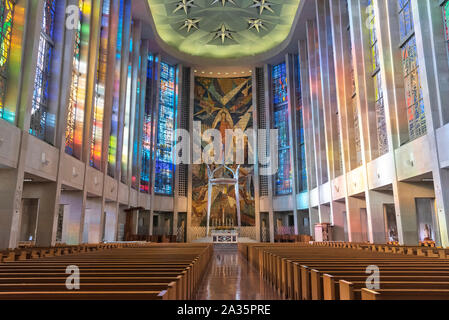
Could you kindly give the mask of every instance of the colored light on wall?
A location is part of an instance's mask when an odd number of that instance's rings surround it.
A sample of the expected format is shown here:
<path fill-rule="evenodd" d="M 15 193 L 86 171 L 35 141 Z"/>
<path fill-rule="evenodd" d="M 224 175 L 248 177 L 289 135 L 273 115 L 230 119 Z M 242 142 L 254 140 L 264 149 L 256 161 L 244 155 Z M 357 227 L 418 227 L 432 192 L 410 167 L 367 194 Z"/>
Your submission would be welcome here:
<path fill-rule="evenodd" d="M 119 111 L 120 99 L 120 84 L 122 53 L 121 55 L 123 40 L 123 28 L 125 7 L 124 6 L 124 0 L 120 0 L 119 16 L 118 23 L 117 38 L 116 55 L 115 70 L 114 79 L 113 98 L 112 105 L 111 126 L 109 146 L 108 159 L 108 174 L 113 177 L 115 177 L 116 168 L 117 164 L 117 154 L 118 132 Z"/>
<path fill-rule="evenodd" d="M 102 146 L 103 136 L 104 111 L 105 103 L 105 97 L 108 55 L 110 14 L 110 7 L 111 5 L 110 0 L 104 0 L 103 2 L 101 22 L 100 43 L 99 53 L 97 65 L 97 82 L 95 88 L 95 96 L 94 111 L 91 148 L 90 161 L 90 165 L 98 169 L 101 169 Z"/>
<path fill-rule="evenodd" d="M 449 55 L 449 1 L 447 1 L 443 6 L 443 14 L 444 28 L 445 38 L 447 42 L 448 53 Z"/>
<path fill-rule="evenodd" d="M 75 36 L 72 77 L 70 93 L 66 134 L 66 152 L 80 159 L 83 139 L 85 103 L 87 76 L 87 58 L 90 33 L 89 19 L 91 11 L 91 5 L 85 0 L 79 0 L 80 17 L 77 30 Z"/>
<path fill-rule="evenodd" d="M 122 174 L 121 175 L 121 181 L 126 184 L 128 180 L 128 162 L 129 150 L 130 128 L 131 99 L 132 75 L 132 62 L 130 59 L 128 66 L 127 85 L 126 94 L 125 113 L 125 117 L 123 127 L 123 140 L 122 151 L 121 170 Z M 130 41 L 130 57 L 132 57 L 132 41 Z"/>
<path fill-rule="evenodd" d="M 174 66 L 171 66 L 161 61 L 160 83 L 159 106 L 159 111 L 157 136 L 156 157 L 155 188 L 155 193 L 166 195 L 170 195 L 173 194 L 173 181 L 174 167 L 172 153 L 173 144 L 172 140 L 175 129 L 175 75 L 176 71 Z"/>
<path fill-rule="evenodd" d="M 10 55 L 12 35 L 13 24 L 14 16 L 14 2 L 10 0 L 0 0 L 0 118 L 1 118 L 9 122 L 13 123 L 15 119 L 15 111 L 11 110 L 5 106 L 5 97 L 6 95 L 7 83 L 8 63 L 10 59 Z"/>

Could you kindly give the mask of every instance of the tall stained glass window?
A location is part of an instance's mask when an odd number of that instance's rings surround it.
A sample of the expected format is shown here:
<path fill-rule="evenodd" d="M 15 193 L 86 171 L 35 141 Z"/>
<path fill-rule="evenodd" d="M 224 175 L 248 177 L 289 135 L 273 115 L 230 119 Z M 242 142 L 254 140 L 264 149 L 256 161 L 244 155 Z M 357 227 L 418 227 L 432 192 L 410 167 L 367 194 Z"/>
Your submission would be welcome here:
<path fill-rule="evenodd" d="M 81 153 L 83 137 L 85 106 L 86 83 L 87 69 L 87 63 L 86 59 L 87 55 L 86 49 L 90 31 L 89 25 L 83 22 L 83 14 L 87 14 L 86 10 L 90 10 L 89 6 L 86 5 L 84 0 L 79 0 L 79 9 L 80 9 L 78 25 L 75 34 L 74 52 L 72 64 L 72 74 L 68 112 L 65 146 L 66 153 L 70 154 L 77 158 L 81 158 Z"/>
<path fill-rule="evenodd" d="M 291 150 L 289 140 L 289 121 L 288 98 L 286 63 L 285 62 L 272 67 L 272 73 L 273 103 L 274 110 L 273 123 L 274 129 L 278 129 L 278 170 L 275 181 L 275 195 L 286 195 L 292 193 L 292 181 Z"/>
<path fill-rule="evenodd" d="M 8 110 L 5 105 L 5 98 L 7 86 L 7 82 L 8 62 L 10 57 L 10 53 L 12 33 L 14 12 L 14 1 L 10 0 L 0 0 L 0 118 L 13 123 L 15 119 L 15 113 Z"/>
<path fill-rule="evenodd" d="M 355 151 L 355 167 L 358 167 L 362 165 L 362 159 L 361 140 L 360 129 L 359 116 L 357 106 L 357 91 L 355 77 L 354 61 L 353 50 L 353 45 L 351 35 L 351 28 L 348 20 L 347 31 L 347 45 L 349 60 L 351 88 L 351 98 L 349 107 L 352 112 L 353 116 L 353 129 L 354 127 L 353 136 L 353 140 Z M 347 0 L 345 2 L 347 12 L 349 13 L 349 5 Z"/>
<path fill-rule="evenodd" d="M 56 7 L 56 0 L 46 0 L 44 3 L 43 14 L 40 37 L 39 38 L 39 45 L 33 95 L 30 126 L 29 133 L 37 137 L 42 140 L 49 140 L 46 136 L 46 131 L 47 125 L 53 125 L 54 127 L 54 119 L 49 119 L 50 116 L 48 112 L 49 88 L 49 83 L 50 81 L 52 52 L 54 47 L 53 37 L 54 27 L 54 22 Z M 53 122 L 52 124 L 46 122 Z"/>
<path fill-rule="evenodd" d="M 157 129 L 156 160 L 155 167 L 156 167 L 155 176 L 155 193 L 165 195 L 173 195 L 173 188 L 174 168 L 172 151 L 173 147 L 173 137 L 175 129 L 175 108 L 176 90 L 175 86 L 176 76 L 176 71 L 175 67 L 161 61 L 160 84 L 159 105 L 159 109 Z"/>
<path fill-rule="evenodd" d="M 417 52 L 416 40 L 414 32 L 414 24 L 411 4 L 410 0 L 397 0 L 400 29 L 401 44 L 403 71 L 405 86 L 405 90 L 409 132 L 410 141 L 427 134 L 425 110 L 423 96 L 419 78 L 419 66 Z"/>
<path fill-rule="evenodd" d="M 449 53 L 449 1 L 447 1 L 443 4 L 442 8 L 443 12 L 443 18 L 444 28 L 445 38 L 447 43 L 448 55 Z"/>
<path fill-rule="evenodd" d="M 111 125 L 109 145 L 108 158 L 108 175 L 115 178 L 117 167 L 117 154 L 118 132 L 119 111 L 120 97 L 120 83 L 122 54 L 123 38 L 123 32 L 124 4 L 124 0 L 120 0 L 120 6 L 118 23 L 116 52 L 115 71 L 114 76 L 112 109 L 111 120 Z"/>
<path fill-rule="evenodd" d="M 154 66 L 153 68 L 154 59 L 153 55 L 149 53 L 148 60 L 146 89 L 145 100 L 145 106 L 143 124 L 142 140 L 141 163 L 140 190 L 145 193 L 149 193 L 150 189 L 151 165 L 151 148 L 152 126 L 152 107 L 153 83 L 153 74 Z"/>
<path fill-rule="evenodd" d="M 126 184 L 128 181 L 128 163 L 129 151 L 130 129 L 131 100 L 132 79 L 133 43 L 132 38 L 130 39 L 129 56 L 129 60 L 127 72 L 127 82 L 126 95 L 125 110 L 123 128 L 123 143 L 122 148 L 121 171 L 121 181 Z"/>
<path fill-rule="evenodd" d="M 376 17 L 374 7 L 373 0 L 369 0 L 368 5 L 370 17 L 372 18 L 369 24 L 371 56 L 372 63 L 372 67 L 371 71 L 374 84 L 375 96 L 376 123 L 377 125 L 378 155 L 381 156 L 389 152 L 387 133 L 385 114 L 385 110 L 383 98 L 382 81 L 381 68 L 380 68 L 378 43 L 376 25 Z"/>
<path fill-rule="evenodd" d="M 303 104 L 301 86 L 301 76 L 300 72 L 301 68 L 299 60 L 299 56 L 297 54 L 295 61 L 295 76 L 297 80 L 296 83 L 296 95 L 297 99 L 296 104 L 296 118 L 297 142 L 298 146 L 297 151 L 297 156 L 298 174 L 297 180 L 298 192 L 302 192 L 307 190 L 307 170 L 306 163 L 305 144 L 304 133 L 303 110 Z"/>
<path fill-rule="evenodd" d="M 94 113 L 90 154 L 90 165 L 95 168 L 101 170 L 102 147 L 103 135 L 104 112 L 105 104 L 106 79 L 107 73 L 108 57 L 109 33 L 111 2 L 110 0 L 103 0 L 101 20 L 100 41 L 97 66 L 97 76 L 95 88 Z"/>

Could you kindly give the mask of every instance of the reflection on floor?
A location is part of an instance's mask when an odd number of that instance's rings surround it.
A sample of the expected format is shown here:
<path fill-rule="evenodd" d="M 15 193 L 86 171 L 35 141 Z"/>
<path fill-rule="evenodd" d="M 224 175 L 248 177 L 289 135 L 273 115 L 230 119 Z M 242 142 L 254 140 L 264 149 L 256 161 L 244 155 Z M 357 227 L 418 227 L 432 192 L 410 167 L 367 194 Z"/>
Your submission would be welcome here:
<path fill-rule="evenodd" d="M 280 297 L 277 292 L 260 277 L 258 271 L 248 264 L 248 263 L 238 252 L 236 245 L 215 245 L 214 254 L 208 271 L 201 284 L 197 294 L 197 300 L 278 300 Z"/>

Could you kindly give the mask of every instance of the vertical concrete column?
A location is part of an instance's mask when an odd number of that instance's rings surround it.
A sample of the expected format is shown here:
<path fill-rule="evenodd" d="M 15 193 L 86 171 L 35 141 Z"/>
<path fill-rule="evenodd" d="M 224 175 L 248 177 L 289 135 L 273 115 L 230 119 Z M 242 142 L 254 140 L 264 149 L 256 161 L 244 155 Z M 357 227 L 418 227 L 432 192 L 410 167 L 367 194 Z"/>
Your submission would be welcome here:
<path fill-rule="evenodd" d="M 394 204 L 394 199 L 393 194 L 387 191 L 377 191 L 371 190 L 367 192 L 367 212 L 369 213 L 368 224 L 369 236 L 370 242 L 375 243 L 385 243 L 387 240 L 386 227 L 386 223 L 384 213 L 384 205 L 389 204 Z"/>
<path fill-rule="evenodd" d="M 259 151 L 258 138 L 259 122 L 259 118 L 258 111 L 260 106 L 259 93 L 265 88 L 259 88 L 258 85 L 257 77 L 261 75 L 258 74 L 258 68 L 252 68 L 252 97 L 253 105 L 252 109 L 253 117 L 253 129 L 255 132 L 257 141 L 255 141 L 256 144 L 253 150 L 254 174 L 253 172 L 254 184 L 255 217 L 256 237 L 256 241 L 261 242 L 261 231 L 260 208 L 260 199 L 259 162 Z M 251 139 L 251 137 L 248 138 Z"/>
<path fill-rule="evenodd" d="M 436 130 L 447 120 L 448 108 L 441 98 L 447 98 L 449 94 L 447 86 L 441 87 L 441 82 L 447 81 L 449 74 L 447 60 L 447 56 L 443 57 L 444 51 L 434 45 L 438 42 L 443 43 L 447 40 L 442 37 L 441 30 L 444 29 L 441 22 L 443 21 L 441 9 L 438 2 L 426 0 L 422 1 L 413 0 L 412 3 L 413 16 L 415 24 L 415 31 L 420 71 L 420 81 L 423 92 L 427 124 L 427 133 L 429 137 L 430 147 L 432 154 L 436 154 L 432 159 L 432 170 L 435 190 L 437 223 L 439 228 L 439 236 L 440 244 L 445 247 L 449 246 L 449 236 L 448 232 L 449 224 L 449 175 L 448 171 L 440 168 L 440 160 L 437 142 Z M 434 29 L 439 27 L 442 29 Z"/>
<path fill-rule="evenodd" d="M 319 100 L 319 91 L 320 76 L 318 48 L 319 48 L 317 30 L 315 21 L 309 20 L 306 25 L 307 41 L 306 45 L 307 49 L 308 63 L 310 99 L 310 113 L 309 118 L 313 149 L 312 155 L 312 161 L 315 174 L 310 179 L 311 185 L 311 189 L 319 188 L 322 183 L 322 173 L 321 154 L 325 152 L 325 148 L 321 146 L 320 139 L 320 124 L 319 109 L 320 105 Z M 320 222 L 320 210 L 310 210 L 310 217 L 312 234 L 314 234 L 314 223 L 311 221 Z M 316 217 L 311 217 L 315 214 L 319 215 Z M 318 204 L 320 201 L 319 196 L 318 198 Z"/>
<path fill-rule="evenodd" d="M 152 235 L 153 233 L 153 218 L 154 214 L 155 188 L 155 182 L 156 160 L 156 156 L 155 158 L 156 152 L 157 130 L 153 130 L 154 134 L 152 140 L 155 142 L 153 146 L 153 150 L 154 160 L 152 164 L 152 169 L 151 182 L 153 187 L 151 191 L 151 200 L 150 221 L 150 230 L 149 234 Z M 155 89 L 155 100 L 153 116 L 153 122 L 157 129 L 159 118 L 159 107 L 160 85 L 160 81 L 159 77 L 161 68 L 161 59 L 160 55 L 157 55 L 155 60 L 159 62 L 156 65 L 156 72 L 158 81 L 156 82 Z M 191 107 L 193 110 L 193 100 Z M 191 196 L 189 193 L 189 197 Z"/>
<path fill-rule="evenodd" d="M 311 111 L 311 98 L 309 70 L 309 61 L 308 56 L 307 43 L 304 39 L 298 42 L 298 49 L 301 68 L 301 88 L 303 108 L 303 121 L 304 129 L 305 151 L 307 174 L 308 202 L 310 207 L 310 193 L 316 183 L 316 174 L 314 157 L 313 138 L 312 109 Z M 311 228 L 311 219 L 312 213 L 310 208 L 308 213 L 309 219 L 309 234 L 313 234 L 313 230 Z"/>
<path fill-rule="evenodd" d="M 9 86 L 6 98 L 6 103 L 17 106 L 16 113 L 16 124 L 22 131 L 20 142 L 19 156 L 16 168 L 12 169 L 4 169 L 0 170 L 0 181 L 2 181 L 0 188 L 0 230 L 0 249 L 14 248 L 17 246 L 20 235 L 21 215 L 21 207 L 23 187 L 25 161 L 28 147 L 26 138 L 30 124 L 31 110 L 31 105 L 34 81 L 29 81 L 29 79 L 34 79 L 39 38 L 40 27 L 39 22 L 42 18 L 43 0 L 31 2 L 29 1 L 17 1 L 16 8 L 19 17 L 22 16 L 25 22 L 23 26 L 24 32 L 20 35 L 13 30 L 13 40 L 22 40 L 22 54 L 15 51 L 14 45 L 10 53 L 20 57 L 21 62 L 20 70 L 8 70 L 12 78 L 7 80 L 9 84 L 17 83 L 17 86 Z M 20 75 L 15 73 L 19 71 Z"/>
<path fill-rule="evenodd" d="M 295 69 L 294 56 L 287 54 L 285 57 L 286 63 L 287 75 L 288 103 L 288 114 L 290 115 L 288 123 L 289 131 L 290 159 L 292 174 L 292 199 L 293 207 L 294 225 L 294 229 L 295 235 L 298 235 L 298 225 L 297 202 L 297 176 L 298 172 L 296 162 L 297 146 L 295 142 L 296 130 L 296 103 L 295 86 L 297 79 L 295 79 Z"/>
<path fill-rule="evenodd" d="M 346 240 L 345 235 L 345 225 L 346 223 L 345 218 L 346 206 L 345 202 L 341 202 L 333 201 L 332 207 L 333 221 L 333 240 L 336 241 L 344 241 Z"/>
<path fill-rule="evenodd" d="M 362 233 L 362 229 L 361 210 L 366 209 L 366 205 L 364 200 L 359 199 L 352 197 L 348 197 L 347 204 L 346 204 L 348 211 L 347 210 L 348 226 L 348 234 L 350 242 L 362 242 L 363 238 Z"/>
<path fill-rule="evenodd" d="M 270 137 L 270 130 L 272 127 L 272 95 L 271 84 L 272 80 L 271 71 L 271 66 L 266 64 L 264 67 L 265 104 L 265 116 L 267 127 L 267 137 Z M 274 175 L 268 177 L 268 198 L 271 200 L 269 206 L 269 222 L 270 242 L 274 242 L 274 223 L 275 221 L 274 217 L 273 200 L 274 195 L 273 188 L 274 180 Z M 271 158 L 278 155 L 273 155 L 271 147 L 269 153 Z"/>
<path fill-rule="evenodd" d="M 75 245 L 80 243 L 80 238 L 79 236 L 81 227 L 80 224 L 81 219 L 81 215 L 84 205 L 83 200 L 84 200 L 82 191 L 61 191 L 61 202 L 65 207 L 64 212 L 64 216 L 63 233 L 62 242 L 71 245 Z"/>
<path fill-rule="evenodd" d="M 180 126 L 182 114 L 183 96 L 182 91 L 184 87 L 183 84 L 183 73 L 184 69 L 182 64 L 180 64 L 175 68 L 177 68 L 176 77 L 176 86 L 177 90 L 175 94 L 177 95 L 175 106 L 175 114 L 177 117 L 175 120 L 175 127 L 177 130 Z M 173 202 L 173 211 L 172 232 L 173 236 L 177 234 L 177 229 L 179 208 L 179 170 L 175 170 L 179 167 L 175 165 L 174 180 L 174 184 L 173 191 L 174 189 Z M 174 138 L 177 139 L 177 134 L 175 130 L 175 134 Z M 175 164 L 177 155 L 175 153 Z"/>
<path fill-rule="evenodd" d="M 190 67 L 190 100 L 187 102 L 189 106 L 189 119 L 190 137 L 191 135 L 190 144 L 190 161 L 191 165 L 188 166 L 188 179 L 187 202 L 187 215 L 186 228 L 187 232 L 186 237 L 186 242 L 191 242 L 192 238 L 192 234 L 188 231 L 192 226 L 192 198 L 193 194 L 192 189 L 192 174 L 193 158 L 193 154 L 195 151 L 194 147 L 194 143 L 195 135 L 202 133 L 200 132 L 196 132 L 194 128 L 193 122 L 194 108 L 195 84 L 195 80 L 194 69 Z"/>

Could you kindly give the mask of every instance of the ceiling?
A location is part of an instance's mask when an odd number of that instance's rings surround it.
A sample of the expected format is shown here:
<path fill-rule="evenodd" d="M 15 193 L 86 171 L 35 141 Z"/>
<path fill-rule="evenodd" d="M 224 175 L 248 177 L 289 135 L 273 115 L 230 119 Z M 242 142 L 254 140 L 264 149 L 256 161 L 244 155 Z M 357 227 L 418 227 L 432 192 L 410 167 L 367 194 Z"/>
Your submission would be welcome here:
<path fill-rule="evenodd" d="M 179 53 L 184 56 L 203 60 L 229 60 L 245 58 L 249 58 L 272 51 L 287 42 L 297 17 L 302 0 L 148 0 L 152 23 L 160 40 L 158 44 L 168 51 Z"/>

